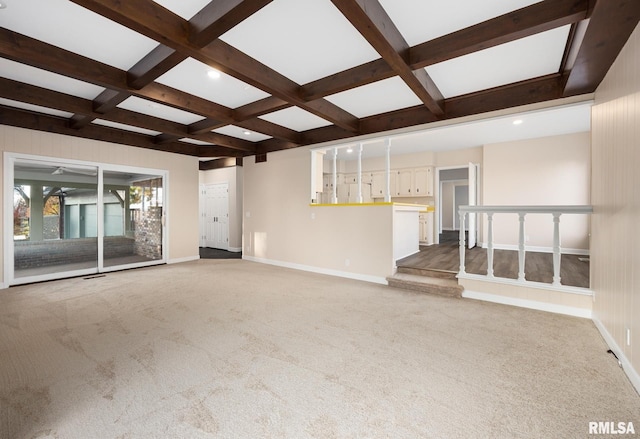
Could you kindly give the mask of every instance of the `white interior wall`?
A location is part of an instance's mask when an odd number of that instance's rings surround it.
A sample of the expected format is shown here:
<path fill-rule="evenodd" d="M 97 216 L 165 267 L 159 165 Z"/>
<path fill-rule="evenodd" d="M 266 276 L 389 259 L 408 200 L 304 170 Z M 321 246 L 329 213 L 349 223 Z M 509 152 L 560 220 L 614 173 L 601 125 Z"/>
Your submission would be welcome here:
<path fill-rule="evenodd" d="M 590 205 L 590 178 L 591 168 L 590 145 L 590 134 L 585 132 L 572 134 L 496 144 L 485 145 L 483 151 L 482 190 L 484 205 Z M 570 251 L 585 251 L 589 249 L 589 217 L 585 215 L 562 215 L 561 220 L 561 236 L 563 249 Z M 550 249 L 553 244 L 553 223 L 551 215 L 527 215 L 525 224 L 527 240 L 526 245 L 540 249 Z M 494 241 L 496 245 L 507 246 L 516 246 L 518 242 L 518 220 L 516 214 L 500 214 L 494 216 Z"/>
<path fill-rule="evenodd" d="M 309 147 L 302 147 L 294 149 L 269 153 L 265 163 L 255 163 L 254 157 L 245 158 L 243 162 L 244 175 L 243 258 L 280 265 L 375 281 L 384 281 L 384 277 L 391 274 L 393 263 L 392 230 L 392 212 L 389 206 L 310 206 L 309 195 L 311 173 Z"/>
<path fill-rule="evenodd" d="M 596 92 L 592 115 L 593 178 L 592 195 L 594 210 L 592 225 L 591 284 L 595 292 L 594 319 L 609 344 L 622 362 L 625 371 L 640 393 L 640 275 L 640 235 L 638 231 L 640 208 L 640 173 L 637 168 L 640 161 L 640 149 L 638 143 L 640 136 L 640 77 L 638 73 L 640 65 L 640 27 L 637 27 Z"/>
<path fill-rule="evenodd" d="M 4 173 L 4 152 L 9 152 L 67 159 L 159 169 L 169 170 L 168 186 L 169 190 L 169 208 L 167 212 L 168 242 L 167 251 L 169 262 L 179 262 L 198 258 L 198 159 L 193 157 L 140 148 L 25 129 L 0 125 L 0 151 L 3 161 L 0 173 Z M 4 205 L 4 180 L 0 177 L 0 191 Z M 0 252 L 0 266 L 4 266 L 3 260 L 4 255 Z M 4 236 L 5 241 L 13 238 Z M 1 282 L 5 282 L 3 273 Z"/>

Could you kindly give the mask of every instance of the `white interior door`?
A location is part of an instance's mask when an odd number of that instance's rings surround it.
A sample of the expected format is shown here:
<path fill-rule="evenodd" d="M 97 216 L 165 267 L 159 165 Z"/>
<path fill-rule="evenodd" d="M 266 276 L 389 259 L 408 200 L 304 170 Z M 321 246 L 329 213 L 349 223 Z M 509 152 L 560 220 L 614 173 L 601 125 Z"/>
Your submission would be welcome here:
<path fill-rule="evenodd" d="M 219 183 L 207 185 L 205 191 L 205 246 L 208 247 L 228 250 L 228 238 L 229 232 L 228 213 L 229 200 L 228 187 L 228 183 Z"/>
<path fill-rule="evenodd" d="M 469 163 L 469 170 L 468 174 L 469 186 L 469 195 L 468 206 L 477 206 L 478 182 L 478 166 L 472 163 Z M 477 213 L 468 213 L 468 249 L 474 248 L 477 244 Z"/>

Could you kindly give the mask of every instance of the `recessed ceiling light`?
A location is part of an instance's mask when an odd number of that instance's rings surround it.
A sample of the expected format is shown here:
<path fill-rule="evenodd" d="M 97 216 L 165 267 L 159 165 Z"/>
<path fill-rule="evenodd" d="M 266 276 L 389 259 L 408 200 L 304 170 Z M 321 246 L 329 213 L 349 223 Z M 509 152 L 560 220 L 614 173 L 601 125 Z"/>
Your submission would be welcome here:
<path fill-rule="evenodd" d="M 519 125 L 523 123 L 523 120 L 522 119 L 518 119 L 513 121 L 513 125 Z"/>
<path fill-rule="evenodd" d="M 248 136 L 252 134 L 251 133 L 250 131 L 244 131 L 243 134 Z"/>
<path fill-rule="evenodd" d="M 211 79 L 219 79 L 221 76 L 220 72 L 214 69 L 212 69 L 208 71 L 207 74 Z"/>
<path fill-rule="evenodd" d="M 4 1 L 0 1 L 0 9 L 4 9 L 8 6 L 7 5 Z"/>

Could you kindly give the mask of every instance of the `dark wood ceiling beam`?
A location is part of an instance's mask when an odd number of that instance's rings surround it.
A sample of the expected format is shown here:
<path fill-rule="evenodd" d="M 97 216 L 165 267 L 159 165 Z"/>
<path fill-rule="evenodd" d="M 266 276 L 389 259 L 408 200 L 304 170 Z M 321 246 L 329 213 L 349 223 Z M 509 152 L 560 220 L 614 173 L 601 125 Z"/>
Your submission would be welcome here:
<path fill-rule="evenodd" d="M 204 158 L 218 158 L 222 157 L 231 158 L 240 158 L 256 154 L 254 153 L 244 153 L 240 151 L 230 151 L 220 147 L 216 146 L 200 146 L 198 156 Z"/>
<path fill-rule="evenodd" d="M 187 58 L 186 56 L 165 45 L 160 44 L 150 52 L 137 63 L 127 71 L 127 83 L 130 88 L 138 90 L 153 82 L 160 76 L 167 72 Z"/>
<path fill-rule="evenodd" d="M 410 49 L 410 64 L 413 69 L 421 68 L 492 47 L 580 21 L 587 18 L 589 10 L 589 0 L 546 0 L 532 5 L 500 16 L 415 46 Z"/>
<path fill-rule="evenodd" d="M 189 40 L 195 47 L 203 47 L 219 37 L 244 20 L 270 3 L 273 0 L 213 0 L 194 16 L 189 21 Z"/>
<path fill-rule="evenodd" d="M 594 92 L 603 79 L 637 25 L 640 20 L 640 1 L 634 0 L 598 0 L 595 5 L 587 28 L 575 61 L 567 78 L 563 96 L 570 96 Z"/>
<path fill-rule="evenodd" d="M 71 128 L 75 128 L 74 124 L 86 122 L 81 117 L 89 119 L 88 125 L 97 118 L 159 132 L 171 136 L 177 139 L 185 137 L 245 152 L 255 152 L 255 147 L 253 143 L 240 139 L 215 133 L 207 132 L 195 135 L 188 132 L 188 126 L 127 110 L 118 107 L 103 115 L 96 113 L 93 109 L 92 101 L 35 86 L 4 78 L 0 78 L 0 95 L 8 99 L 24 102 L 75 114 L 69 122 Z"/>
<path fill-rule="evenodd" d="M 222 158 L 220 159 L 204 161 L 200 161 L 199 166 L 199 170 L 203 171 L 208 170 L 219 169 L 223 168 L 239 166 L 243 166 L 243 162 L 242 158 Z"/>
<path fill-rule="evenodd" d="M 209 118 L 206 118 L 199 121 L 193 123 L 188 126 L 188 132 L 191 134 L 200 134 L 205 133 L 224 126 L 228 124 Z"/>
<path fill-rule="evenodd" d="M 82 130 L 76 130 L 68 126 L 68 119 L 0 106 L 0 120 L 6 125 L 47 132 L 120 144 L 193 156 L 199 156 L 200 152 L 197 146 L 179 142 L 175 142 L 157 146 L 152 136 L 135 133 L 94 125 L 87 126 Z"/>
<path fill-rule="evenodd" d="M 300 86 L 279 73 L 218 39 L 200 49 L 190 42 L 188 34 L 189 23 L 151 0 L 139 0 L 135 2 L 123 2 L 119 0 L 72 0 L 73 2 L 108 18 L 148 37 L 262 90 L 353 132 L 358 132 L 358 119 L 354 116 L 327 101 L 308 103 L 298 95 Z"/>
<path fill-rule="evenodd" d="M 298 132 L 259 118 L 254 118 L 240 122 L 239 121 L 236 125 L 245 129 L 248 130 L 261 133 L 267 131 L 275 134 L 271 137 L 275 137 L 290 142 L 295 143 L 299 145 L 302 141 L 302 137 Z"/>
<path fill-rule="evenodd" d="M 442 116 L 444 112 L 443 104 L 444 98 L 434 82 L 423 69 L 412 69 L 409 65 L 409 51 L 410 47 L 384 9 L 377 0 L 331 0 L 341 12 L 374 48 L 389 65 L 394 72 L 398 74 L 415 94 L 431 112 L 438 116 Z"/>
<path fill-rule="evenodd" d="M 233 110 L 234 119 L 239 120 L 246 120 L 276 111 L 291 107 L 292 105 L 286 101 L 274 96 L 272 96 L 244 105 Z"/>
<path fill-rule="evenodd" d="M 366 85 L 395 76 L 396 74 L 385 60 L 381 59 L 372 61 L 314 81 L 301 86 L 300 94 L 304 99 L 311 100 L 319 99 L 334 94 L 354 88 Z"/>
<path fill-rule="evenodd" d="M 92 105 L 94 112 L 103 114 L 116 108 L 118 104 L 128 98 L 130 94 L 125 92 L 108 89 L 105 89 L 102 93 L 95 98 Z M 86 126 L 97 118 L 94 116 L 83 114 L 74 114 L 70 120 L 71 128 L 80 129 Z"/>

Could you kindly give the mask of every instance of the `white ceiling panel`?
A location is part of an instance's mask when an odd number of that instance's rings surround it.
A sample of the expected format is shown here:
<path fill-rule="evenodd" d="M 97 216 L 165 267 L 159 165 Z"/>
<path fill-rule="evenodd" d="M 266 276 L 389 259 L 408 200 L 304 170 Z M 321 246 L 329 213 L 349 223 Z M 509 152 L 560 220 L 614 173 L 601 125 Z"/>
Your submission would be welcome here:
<path fill-rule="evenodd" d="M 176 14 L 186 20 L 190 20 L 193 16 L 208 4 L 211 0 L 153 0 L 157 3 Z"/>
<path fill-rule="evenodd" d="M 326 97 L 327 100 L 335 104 L 359 118 L 413 106 L 421 104 L 421 102 L 406 84 L 398 77 L 393 77 L 388 79 L 380 81 L 364 86 L 349 90 Z"/>
<path fill-rule="evenodd" d="M 54 109 L 39 106 L 30 104 L 7 99 L 3 98 L 0 98 L 0 105 L 31 111 L 39 113 L 68 118 L 72 117 L 74 115 L 72 113 L 61 111 Z"/>
<path fill-rule="evenodd" d="M 102 92 L 104 88 L 36 68 L 8 60 L 4 58 L 0 58 L 0 76 L 10 79 L 71 95 L 74 96 L 92 100 Z"/>
<path fill-rule="evenodd" d="M 198 121 L 204 119 L 202 116 L 191 113 L 165 105 L 132 96 L 128 98 L 117 106 L 119 107 L 128 110 L 144 114 L 179 123 L 187 125 Z"/>
<path fill-rule="evenodd" d="M 101 119 L 95 119 L 92 123 L 99 125 L 133 132 L 143 134 L 154 136 L 162 134 L 163 133 L 159 132 L 142 128 L 110 121 L 105 120 Z"/>
<path fill-rule="evenodd" d="M 271 137 L 262 134 L 247 130 L 243 128 L 232 125 L 228 125 L 218 129 L 213 130 L 213 132 L 230 136 L 253 142 L 256 142 L 264 140 L 270 139 Z"/>
<path fill-rule="evenodd" d="M 0 14 L 0 26 L 118 68 L 127 71 L 159 43 L 66 0 L 20 0 L 11 2 Z"/>
<path fill-rule="evenodd" d="M 270 122 L 287 127 L 288 128 L 299 132 L 330 125 L 332 123 L 315 115 L 297 107 L 290 107 L 285 109 L 270 113 L 259 117 Z"/>
<path fill-rule="evenodd" d="M 440 0 L 379 0 L 383 7 L 410 46 L 416 45 L 496 17 L 541 1 L 541 0 L 506 0 L 458 1 L 444 2 Z"/>
<path fill-rule="evenodd" d="M 222 36 L 224 41 L 301 85 L 378 58 L 378 54 L 351 25 L 329 0 L 302 1 L 298 0 L 275 0 Z"/>
<path fill-rule="evenodd" d="M 445 98 L 448 98 L 558 72 L 562 58 L 570 26 L 559 28 L 453 59 L 427 67 L 427 71 Z"/>
<path fill-rule="evenodd" d="M 211 67 L 192 58 L 188 58 L 166 73 L 158 78 L 157 82 L 231 108 L 235 108 L 271 96 L 256 88 L 226 74 L 215 71 L 218 78 L 212 78 L 208 73 L 214 71 Z"/>

